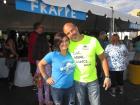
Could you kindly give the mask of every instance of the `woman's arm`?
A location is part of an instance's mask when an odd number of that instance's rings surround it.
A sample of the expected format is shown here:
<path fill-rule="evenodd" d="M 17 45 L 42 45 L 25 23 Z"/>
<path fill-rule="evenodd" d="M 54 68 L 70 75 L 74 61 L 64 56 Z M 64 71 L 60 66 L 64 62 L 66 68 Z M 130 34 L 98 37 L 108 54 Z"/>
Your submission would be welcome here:
<path fill-rule="evenodd" d="M 9 48 L 13 54 L 17 57 L 18 57 L 18 53 L 17 55 L 15 44 L 13 40 L 9 40 L 8 43 Z"/>
<path fill-rule="evenodd" d="M 47 62 L 43 59 L 38 63 L 38 67 L 41 74 L 44 79 L 48 84 L 52 85 L 54 82 L 52 78 L 50 77 L 48 76 L 50 75 L 46 74 L 45 69 L 46 64 L 47 66 Z"/>

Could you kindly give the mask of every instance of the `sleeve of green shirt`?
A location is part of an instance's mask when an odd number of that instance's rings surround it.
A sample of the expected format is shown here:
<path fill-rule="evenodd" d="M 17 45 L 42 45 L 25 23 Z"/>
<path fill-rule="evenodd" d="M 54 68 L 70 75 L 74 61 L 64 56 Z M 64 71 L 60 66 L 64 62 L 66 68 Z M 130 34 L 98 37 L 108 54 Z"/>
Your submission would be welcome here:
<path fill-rule="evenodd" d="M 95 43 L 96 41 L 96 49 L 95 47 L 96 51 L 96 54 L 99 55 L 103 53 L 104 51 L 102 47 L 101 46 L 101 45 L 97 39 L 96 39 Z"/>

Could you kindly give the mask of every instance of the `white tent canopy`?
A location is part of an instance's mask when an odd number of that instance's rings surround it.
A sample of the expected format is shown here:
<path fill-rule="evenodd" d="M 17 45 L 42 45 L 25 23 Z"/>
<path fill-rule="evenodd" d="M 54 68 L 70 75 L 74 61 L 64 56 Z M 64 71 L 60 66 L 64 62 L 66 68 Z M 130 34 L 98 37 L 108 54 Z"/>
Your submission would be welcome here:
<path fill-rule="evenodd" d="M 67 7 L 69 4 L 70 6 L 73 10 L 82 11 L 88 13 L 86 12 L 91 11 L 91 13 L 97 15 L 101 16 L 105 16 L 105 14 L 107 18 L 112 18 L 112 9 L 110 8 L 106 8 L 99 6 L 86 2 L 82 0 L 41 0 L 45 3 L 51 5 L 63 7 Z M 128 14 L 126 14 L 116 11 L 114 11 L 114 15 L 113 13 L 115 19 L 119 19 L 119 18 L 124 21 L 129 21 L 133 23 L 137 23 L 140 24 L 140 19 L 137 17 L 132 16 Z M 35 0 L 27 0 L 30 1 L 37 1 Z"/>
<path fill-rule="evenodd" d="M 65 7 L 69 5 L 73 10 L 81 11 L 85 11 L 88 15 L 87 19 L 83 21 L 79 20 L 61 17 L 42 14 L 33 13 L 29 12 L 21 11 L 15 9 L 15 0 L 7 0 L 7 5 L 4 5 L 3 2 L 0 2 L 0 30 L 3 30 L 12 29 L 24 31 L 24 30 L 31 31 L 32 30 L 32 26 L 35 22 L 40 21 L 46 26 L 46 30 L 49 32 L 56 32 L 60 30 L 61 32 L 64 23 L 67 22 L 73 22 L 77 25 L 81 27 L 80 28 L 83 32 L 84 30 L 89 31 L 103 31 L 101 30 L 109 31 L 110 27 L 110 21 L 112 10 L 107 8 L 105 8 L 95 5 L 85 2 L 81 0 L 65 0 L 65 3 L 64 0 L 41 0 L 45 3 L 48 3 L 48 5 L 59 5 L 63 7 Z M 131 30 L 128 26 L 130 23 L 130 22 L 139 24 L 140 22 L 138 22 L 138 18 L 134 17 L 125 14 L 119 13 L 121 12 L 114 11 L 115 23 L 117 27 L 116 29 L 122 31 L 127 30 Z M 55 1 L 60 1 L 59 3 Z M 132 26 L 132 30 L 133 30 L 133 28 Z M 134 30 L 138 30 L 136 29 L 134 29 Z"/>
<path fill-rule="evenodd" d="M 114 18 L 119 19 L 119 18 L 124 21 L 131 21 L 129 22 L 140 24 L 140 19 L 137 17 L 127 14 L 116 11 L 114 11 Z"/>
<path fill-rule="evenodd" d="M 63 7 L 67 7 L 69 4 L 70 6 L 73 10 L 81 11 L 87 13 L 89 12 L 87 11 L 91 11 L 91 13 L 102 16 L 105 16 L 106 15 L 107 17 L 111 17 L 110 12 L 110 10 L 106 8 L 103 8 L 99 6 L 88 3 L 81 0 L 41 0 L 45 3 L 51 5 Z"/>

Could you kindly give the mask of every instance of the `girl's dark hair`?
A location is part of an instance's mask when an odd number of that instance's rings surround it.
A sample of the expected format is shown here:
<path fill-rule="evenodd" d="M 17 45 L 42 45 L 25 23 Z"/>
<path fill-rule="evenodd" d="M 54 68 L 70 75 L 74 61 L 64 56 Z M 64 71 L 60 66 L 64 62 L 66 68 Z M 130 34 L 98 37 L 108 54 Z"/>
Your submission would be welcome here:
<path fill-rule="evenodd" d="M 67 37 L 69 39 L 63 32 L 59 32 L 55 34 L 54 38 L 54 42 L 53 49 L 59 51 L 60 51 L 60 48 L 59 47 L 64 37 Z"/>
<path fill-rule="evenodd" d="M 38 36 L 36 42 L 36 43 L 33 49 L 33 59 L 36 60 L 41 60 L 49 51 L 49 44 L 47 38 L 45 34 L 42 34 Z"/>

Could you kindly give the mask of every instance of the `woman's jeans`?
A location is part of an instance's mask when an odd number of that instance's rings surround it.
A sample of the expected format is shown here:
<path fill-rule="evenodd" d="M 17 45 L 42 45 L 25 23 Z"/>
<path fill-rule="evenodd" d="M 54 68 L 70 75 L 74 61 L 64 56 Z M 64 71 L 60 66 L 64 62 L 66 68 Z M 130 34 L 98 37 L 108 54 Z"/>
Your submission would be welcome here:
<path fill-rule="evenodd" d="M 89 105 L 87 104 L 89 99 L 90 105 L 100 105 L 100 89 L 99 85 L 98 80 L 96 80 L 88 83 L 86 83 L 75 81 L 75 89 L 77 98 L 77 102 L 75 102 L 79 105 Z"/>
<path fill-rule="evenodd" d="M 51 93 L 53 100 L 53 101 L 55 105 L 75 105 L 75 92 L 74 87 L 69 88 L 65 89 L 60 89 L 52 87 L 51 88 Z"/>

